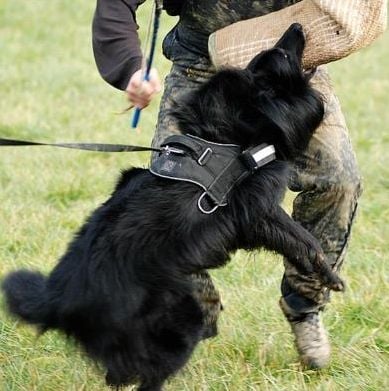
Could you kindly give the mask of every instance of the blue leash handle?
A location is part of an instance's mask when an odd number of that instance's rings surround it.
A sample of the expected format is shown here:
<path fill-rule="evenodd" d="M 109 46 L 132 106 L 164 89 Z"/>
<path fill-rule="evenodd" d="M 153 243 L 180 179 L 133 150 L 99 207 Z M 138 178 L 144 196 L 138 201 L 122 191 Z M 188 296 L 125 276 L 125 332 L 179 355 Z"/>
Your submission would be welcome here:
<path fill-rule="evenodd" d="M 160 17 L 162 9 L 162 4 L 158 1 L 156 1 L 155 13 L 153 31 L 152 39 L 150 49 L 149 58 L 148 56 L 146 71 L 144 76 L 143 81 L 150 81 L 150 72 L 152 65 L 154 57 L 157 39 L 158 32 L 160 23 Z M 132 123 L 132 129 L 136 129 L 138 125 L 140 117 L 141 111 L 143 109 L 136 108 L 133 116 Z"/>
<path fill-rule="evenodd" d="M 140 108 L 136 108 L 132 119 L 132 129 L 136 129 L 138 125 L 140 117 L 141 111 L 141 109 Z"/>
<path fill-rule="evenodd" d="M 140 117 L 141 111 L 141 109 L 140 108 L 136 108 L 132 119 L 132 129 L 136 129 L 138 125 Z M 143 80 L 145 81 L 149 81 L 149 75 L 146 74 Z"/>

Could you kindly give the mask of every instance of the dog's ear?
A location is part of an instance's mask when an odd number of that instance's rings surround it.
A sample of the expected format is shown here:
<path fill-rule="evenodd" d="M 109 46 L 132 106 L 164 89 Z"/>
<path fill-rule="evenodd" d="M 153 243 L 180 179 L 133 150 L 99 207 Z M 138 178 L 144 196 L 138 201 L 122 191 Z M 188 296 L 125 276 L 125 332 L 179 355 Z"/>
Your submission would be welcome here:
<path fill-rule="evenodd" d="M 278 75 L 282 73 L 289 72 L 290 68 L 288 64 L 289 61 L 287 52 L 283 49 L 274 47 L 274 48 L 264 51 L 258 54 L 251 60 L 246 69 L 254 74 L 265 74 L 269 76 L 274 74 Z"/>
<path fill-rule="evenodd" d="M 246 68 L 249 71 L 255 74 L 256 73 L 261 69 L 263 68 L 264 64 L 264 58 L 267 51 L 263 51 L 256 55 L 249 63 Z"/>

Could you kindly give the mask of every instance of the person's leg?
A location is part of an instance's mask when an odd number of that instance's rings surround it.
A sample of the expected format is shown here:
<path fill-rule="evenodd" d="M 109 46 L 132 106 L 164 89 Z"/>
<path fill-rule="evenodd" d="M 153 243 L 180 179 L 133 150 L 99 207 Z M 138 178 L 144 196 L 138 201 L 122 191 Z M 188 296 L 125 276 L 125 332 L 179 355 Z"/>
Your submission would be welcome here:
<path fill-rule="evenodd" d="M 164 93 L 162 97 L 160 105 L 157 125 L 154 137 L 152 143 L 154 147 L 158 146 L 169 136 L 181 132 L 178 128 L 177 123 L 172 113 L 178 102 L 188 94 L 200 87 L 204 83 L 214 74 L 214 70 L 207 59 L 203 59 L 199 58 L 198 63 L 189 67 L 179 64 L 174 65 L 165 80 L 164 89 Z"/>
<path fill-rule="evenodd" d="M 179 132 L 175 118 L 171 115 L 177 103 L 189 93 L 193 91 L 206 81 L 213 73 L 212 69 L 206 59 L 199 59 L 197 64 L 189 68 L 179 65 L 174 65 L 170 73 L 165 80 L 165 87 L 163 96 L 161 102 L 157 127 L 152 144 L 154 146 L 158 146 L 168 137 Z M 204 328 L 203 339 L 217 335 L 217 320 L 222 307 L 219 293 L 216 289 L 210 276 L 207 271 L 202 271 L 191 276 L 192 281 L 194 288 L 194 296 L 198 301 L 203 312 L 204 316 Z"/>
<path fill-rule="evenodd" d="M 334 270 L 338 271 L 344 260 L 352 223 L 355 215 L 358 198 L 361 192 L 360 179 L 355 157 L 349 138 L 346 124 L 337 98 L 332 89 L 326 69 L 320 68 L 312 80 L 313 86 L 322 93 L 325 100 L 325 116 L 322 123 L 315 133 L 306 152 L 296 160 L 291 176 L 290 189 L 299 193 L 294 201 L 292 217 L 318 239 L 325 253 L 327 262 Z M 329 293 L 314 276 L 304 276 L 285 259 L 285 271 L 281 287 L 282 296 L 280 302 L 281 308 L 289 321 L 296 338 L 296 344 L 303 363 L 312 368 L 320 368 L 328 364 L 330 352 L 330 347 L 325 330 L 320 320 L 319 313 L 329 300 Z"/>

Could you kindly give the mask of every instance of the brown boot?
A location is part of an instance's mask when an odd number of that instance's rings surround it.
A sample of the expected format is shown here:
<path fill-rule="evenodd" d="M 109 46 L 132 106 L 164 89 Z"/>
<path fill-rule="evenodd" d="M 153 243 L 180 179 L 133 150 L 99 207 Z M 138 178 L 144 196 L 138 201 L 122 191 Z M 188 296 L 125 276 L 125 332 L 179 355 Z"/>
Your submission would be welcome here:
<path fill-rule="evenodd" d="M 328 365 L 330 358 L 330 346 L 327 333 L 321 321 L 319 311 L 305 314 L 299 314 L 289 307 L 285 300 L 281 298 L 279 303 L 282 311 L 290 324 L 293 333 L 295 337 L 295 344 L 303 365 L 310 369 L 320 369 L 325 367 Z"/>

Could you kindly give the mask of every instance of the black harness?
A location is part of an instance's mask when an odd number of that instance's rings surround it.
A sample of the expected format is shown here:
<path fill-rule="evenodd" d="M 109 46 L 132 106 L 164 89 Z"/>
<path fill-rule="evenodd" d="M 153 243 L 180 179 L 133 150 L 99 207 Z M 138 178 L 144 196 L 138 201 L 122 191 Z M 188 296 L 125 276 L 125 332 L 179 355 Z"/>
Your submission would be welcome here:
<path fill-rule="evenodd" d="M 263 166 L 276 159 L 274 146 L 265 144 L 243 151 L 240 146 L 233 144 L 220 144 L 207 141 L 193 135 L 174 135 L 167 138 L 162 145 L 161 151 L 158 157 L 154 159 L 149 170 L 153 174 L 160 177 L 193 183 L 201 187 L 204 191 L 198 200 L 198 207 L 201 212 L 207 214 L 213 213 L 218 207 L 227 205 L 227 196 L 234 186 Z"/>

